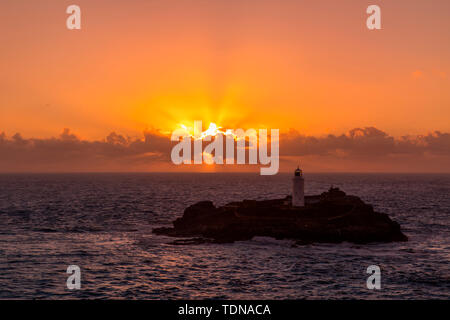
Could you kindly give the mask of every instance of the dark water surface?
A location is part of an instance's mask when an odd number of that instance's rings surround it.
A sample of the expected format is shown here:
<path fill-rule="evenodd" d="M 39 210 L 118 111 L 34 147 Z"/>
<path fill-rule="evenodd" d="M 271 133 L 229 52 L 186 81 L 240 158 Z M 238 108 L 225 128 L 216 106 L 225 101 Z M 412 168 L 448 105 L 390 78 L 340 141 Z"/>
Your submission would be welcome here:
<path fill-rule="evenodd" d="M 278 241 L 268 238 L 257 238 L 251 241 L 223 245 L 209 244 L 185 246 L 170 245 L 171 238 L 152 235 L 151 228 L 167 225 L 189 205 L 202 200 L 212 200 L 217 205 L 244 199 L 261 199 L 283 197 L 290 193 L 291 175 L 281 174 L 270 178 L 252 174 L 62 174 L 0 175 L 0 298 L 50 299 L 55 298 L 197 299 L 209 298 L 252 299 L 322 299 L 326 298 L 391 299 L 450 299 L 450 175 L 342 174 L 306 174 L 306 194 L 315 194 L 325 191 L 332 184 L 373 204 L 376 210 L 385 212 L 401 224 L 403 232 L 411 239 L 406 243 L 356 245 L 345 243 L 337 245 L 312 245 L 293 247 L 291 241 Z M 380 265 L 382 272 L 382 290 L 374 291 L 366 289 L 366 268 L 370 265 Z M 67 266 L 80 265 L 82 280 L 80 291 L 71 291 L 66 288 Z"/>

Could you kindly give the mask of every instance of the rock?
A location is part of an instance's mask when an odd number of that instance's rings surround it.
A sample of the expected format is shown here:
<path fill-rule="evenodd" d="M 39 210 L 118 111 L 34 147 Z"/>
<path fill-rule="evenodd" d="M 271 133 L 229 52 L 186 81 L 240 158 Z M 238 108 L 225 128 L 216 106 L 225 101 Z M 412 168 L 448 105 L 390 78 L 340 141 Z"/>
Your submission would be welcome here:
<path fill-rule="evenodd" d="M 333 188 L 328 191 L 316 196 L 305 196 L 305 207 L 295 208 L 290 205 L 291 200 L 290 196 L 282 199 L 266 200 L 262 201 L 246 200 L 239 202 L 233 202 L 221 207 L 215 207 L 211 201 L 202 201 L 186 208 L 182 217 L 177 219 L 173 223 L 173 228 L 157 228 L 152 231 L 157 234 L 177 237 L 201 237 L 217 243 L 230 243 L 236 241 L 249 240 L 256 236 L 266 236 L 278 239 L 295 239 L 297 244 L 307 244 L 316 242 L 327 243 L 337 243 L 345 241 L 361 244 L 375 242 L 407 241 L 407 237 L 401 232 L 399 224 L 389 218 L 386 214 L 375 212 L 372 206 L 365 203 L 358 197 L 347 195 L 337 188 Z M 197 238 L 192 243 L 203 243 Z"/>

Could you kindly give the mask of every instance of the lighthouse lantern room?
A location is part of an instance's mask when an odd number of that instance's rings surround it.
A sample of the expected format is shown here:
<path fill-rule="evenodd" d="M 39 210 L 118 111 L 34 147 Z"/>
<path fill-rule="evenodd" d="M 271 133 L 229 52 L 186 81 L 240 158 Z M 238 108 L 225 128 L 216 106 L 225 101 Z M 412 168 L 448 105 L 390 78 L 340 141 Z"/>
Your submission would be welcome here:
<path fill-rule="evenodd" d="M 304 196 L 304 180 L 302 170 L 298 167 L 295 171 L 294 177 L 293 180 L 292 201 L 292 206 L 295 207 L 302 207 L 305 205 Z"/>

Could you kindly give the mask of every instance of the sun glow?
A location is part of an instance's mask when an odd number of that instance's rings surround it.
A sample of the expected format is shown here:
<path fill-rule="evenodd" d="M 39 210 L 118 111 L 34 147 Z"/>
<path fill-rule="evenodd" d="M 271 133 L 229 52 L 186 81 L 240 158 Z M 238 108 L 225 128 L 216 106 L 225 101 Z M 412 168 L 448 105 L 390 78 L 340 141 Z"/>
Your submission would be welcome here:
<path fill-rule="evenodd" d="M 255 165 L 259 163 L 263 165 L 270 165 L 270 167 L 260 167 L 261 175 L 272 175 L 277 173 L 279 168 L 279 129 L 271 129 L 269 138 L 267 129 L 259 129 L 259 136 L 256 129 L 229 129 L 224 131 L 221 127 L 214 123 L 210 123 L 209 128 L 203 132 L 202 120 L 194 121 L 194 127 L 191 128 L 183 124 L 179 124 L 180 128 L 174 130 L 171 136 L 171 142 L 178 142 L 172 149 L 171 156 L 172 162 L 177 165 L 184 164 L 200 164 L 204 163 L 209 164 L 246 164 Z M 203 147 L 203 141 L 210 141 L 210 143 Z M 268 145 L 270 139 L 270 157 Z"/>
<path fill-rule="evenodd" d="M 225 136 L 232 136 L 235 140 L 239 139 L 230 128 L 225 130 L 226 131 L 220 130 L 224 127 L 218 126 L 216 123 L 212 122 L 209 125 L 208 129 L 207 129 L 199 134 L 196 133 L 194 128 L 193 127 L 189 127 L 183 124 L 179 124 L 179 126 L 193 138 L 197 140 L 201 140 L 210 137 L 214 137 L 220 134 L 224 135 Z"/>

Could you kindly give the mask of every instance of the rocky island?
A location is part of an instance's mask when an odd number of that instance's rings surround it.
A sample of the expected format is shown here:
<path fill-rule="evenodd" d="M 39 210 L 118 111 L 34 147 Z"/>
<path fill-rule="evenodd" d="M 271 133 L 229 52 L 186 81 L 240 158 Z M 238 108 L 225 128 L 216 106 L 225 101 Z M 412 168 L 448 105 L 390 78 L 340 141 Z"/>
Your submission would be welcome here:
<path fill-rule="evenodd" d="M 175 244 L 184 244 L 208 242 L 223 243 L 230 243 L 236 241 L 249 240 L 256 236 L 272 237 L 276 239 L 294 239 L 298 244 L 319 243 L 337 243 L 345 241 L 360 244 L 380 242 L 407 241 L 407 237 L 401 232 L 399 223 L 391 220 L 387 214 L 376 212 L 371 205 L 365 203 L 357 196 L 348 195 L 337 188 L 330 188 L 330 190 L 319 195 L 301 197 L 302 206 L 292 206 L 293 200 L 291 196 L 280 199 L 258 201 L 254 200 L 245 200 L 241 202 L 233 202 L 217 208 L 211 201 L 199 202 L 185 209 L 183 216 L 173 221 L 173 227 L 157 228 L 152 231 L 156 234 L 184 238 L 173 242 Z"/>

